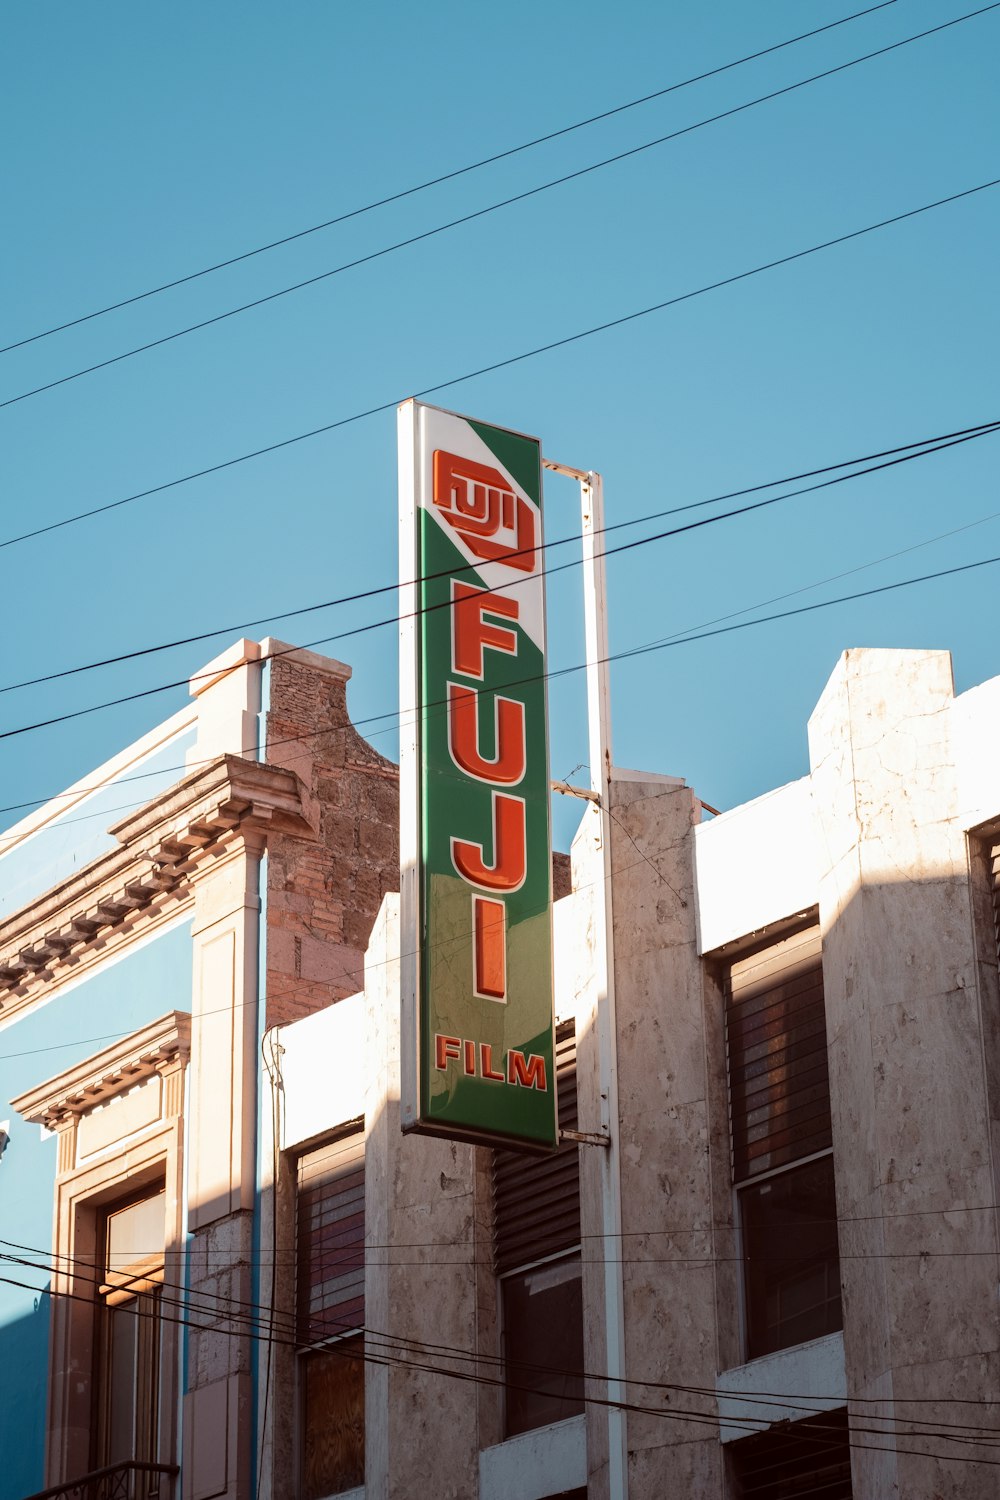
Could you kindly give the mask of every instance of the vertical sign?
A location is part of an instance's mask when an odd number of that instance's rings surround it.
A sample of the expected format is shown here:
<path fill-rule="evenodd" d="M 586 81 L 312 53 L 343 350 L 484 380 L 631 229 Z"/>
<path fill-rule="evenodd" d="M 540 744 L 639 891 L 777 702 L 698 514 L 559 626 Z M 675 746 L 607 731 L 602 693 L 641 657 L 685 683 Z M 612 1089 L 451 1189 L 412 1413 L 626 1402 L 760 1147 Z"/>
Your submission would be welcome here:
<path fill-rule="evenodd" d="M 399 409 L 401 564 L 401 852 L 402 1128 L 467 1140 L 540 1148 L 557 1145 L 552 976 L 551 887 L 540 444 L 532 438 L 410 401 Z"/>

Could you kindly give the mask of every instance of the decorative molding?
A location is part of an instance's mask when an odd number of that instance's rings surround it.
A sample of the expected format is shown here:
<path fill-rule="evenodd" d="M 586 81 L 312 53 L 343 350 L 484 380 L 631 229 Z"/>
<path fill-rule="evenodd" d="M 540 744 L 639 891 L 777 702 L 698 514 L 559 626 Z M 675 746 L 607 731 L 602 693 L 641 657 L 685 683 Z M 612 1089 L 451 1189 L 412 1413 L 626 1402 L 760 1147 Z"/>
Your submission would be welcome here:
<path fill-rule="evenodd" d="M 263 846 L 270 830 L 310 836 L 316 833 L 316 809 L 295 772 L 228 754 L 187 776 L 145 806 L 109 827 L 120 844 L 0 923 L 0 1014 L 9 1015 L 44 985 L 138 920 L 188 898 L 202 868 L 242 840 Z"/>
<path fill-rule="evenodd" d="M 182 1068 L 190 1056 L 191 1034 L 191 1015 L 185 1012 L 172 1011 L 120 1041 L 27 1091 L 11 1101 L 12 1107 L 26 1120 L 56 1130 L 117 1094 L 123 1093 L 157 1073 L 164 1074 Z"/>

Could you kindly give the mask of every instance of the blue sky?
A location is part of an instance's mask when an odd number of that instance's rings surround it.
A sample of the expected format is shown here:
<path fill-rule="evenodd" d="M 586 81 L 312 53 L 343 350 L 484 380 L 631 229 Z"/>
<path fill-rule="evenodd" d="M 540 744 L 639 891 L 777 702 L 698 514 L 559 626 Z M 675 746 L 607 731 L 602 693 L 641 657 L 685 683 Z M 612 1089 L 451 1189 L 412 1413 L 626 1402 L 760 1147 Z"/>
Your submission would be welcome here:
<path fill-rule="evenodd" d="M 5 149 L 0 274 L 3 345 L 849 13 L 851 4 L 509 3 L 505 6 L 216 3 L 200 6 L 6 6 L 0 21 L 0 113 Z M 7 537 L 387 401 L 998 176 L 996 85 L 998 10 L 596 173 L 0 412 L 0 530 Z M 547 456 L 604 472 L 610 523 L 998 416 L 996 263 L 1000 189 L 994 190 L 439 394 L 440 404 L 542 436 Z M 7 622 L 0 684 L 392 581 L 396 574 L 395 420 L 390 412 L 1 552 Z M 709 803 L 726 808 L 806 771 L 805 722 L 842 648 L 859 645 L 951 648 L 959 690 L 1000 672 L 994 602 L 1000 567 L 621 662 L 612 677 L 617 762 L 685 776 Z M 1000 553 L 997 437 L 609 560 L 611 649 L 619 651 L 808 586 L 964 526 L 972 528 L 788 601 L 808 602 Z M 901 0 L 873 15 L 401 202 L 0 357 L 0 400 L 971 10 L 950 0 Z M 0 742 L 3 805 L 55 792 L 185 702 L 181 689 Z M 227 643 L 219 640 L 0 698 L 7 728 L 186 676 Z M 397 697 L 395 632 L 389 628 L 327 648 L 356 667 L 350 701 L 355 719 L 392 710 Z M 582 679 L 553 682 L 550 706 L 553 775 L 586 761 Z M 569 571 L 551 582 L 550 651 L 555 670 L 582 658 L 580 575 Z M 393 612 L 381 600 L 275 626 L 272 633 L 306 643 Z M 547 489 L 549 537 L 577 530 L 576 495 L 564 480 Z M 395 756 L 392 730 L 372 742 Z"/>

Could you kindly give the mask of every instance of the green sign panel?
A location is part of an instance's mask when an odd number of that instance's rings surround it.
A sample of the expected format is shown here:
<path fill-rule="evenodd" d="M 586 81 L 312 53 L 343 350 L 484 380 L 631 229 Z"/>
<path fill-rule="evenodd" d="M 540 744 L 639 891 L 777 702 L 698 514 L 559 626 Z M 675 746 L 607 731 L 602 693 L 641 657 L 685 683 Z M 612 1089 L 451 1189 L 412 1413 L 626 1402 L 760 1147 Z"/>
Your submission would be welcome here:
<path fill-rule="evenodd" d="M 549 781 L 547 744 L 540 444 L 534 439 L 412 402 L 401 408 L 400 464 L 403 543 L 403 716 L 411 730 L 402 747 L 403 773 L 403 1126 L 454 1138 L 549 1149 L 557 1144 L 553 1022 Z"/>

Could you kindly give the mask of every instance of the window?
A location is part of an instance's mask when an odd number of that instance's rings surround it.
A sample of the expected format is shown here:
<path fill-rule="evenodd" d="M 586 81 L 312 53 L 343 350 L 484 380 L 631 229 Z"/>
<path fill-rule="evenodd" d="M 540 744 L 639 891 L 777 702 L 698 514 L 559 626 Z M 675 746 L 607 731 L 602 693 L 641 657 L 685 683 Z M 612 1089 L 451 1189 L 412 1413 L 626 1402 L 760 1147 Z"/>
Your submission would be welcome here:
<path fill-rule="evenodd" d="M 364 1142 L 362 1132 L 355 1130 L 298 1157 L 296 1218 L 297 1330 L 301 1426 L 300 1469 L 302 1500 L 318 1500 L 364 1483 Z"/>
<path fill-rule="evenodd" d="M 161 1297 L 164 1274 L 166 1191 L 161 1186 L 130 1202 L 115 1205 L 102 1212 L 99 1230 L 102 1277 L 97 1293 L 99 1303 L 95 1331 L 93 1468 L 129 1462 L 156 1463 L 160 1452 Z M 135 1494 L 150 1497 L 159 1495 L 160 1475 L 137 1474 Z"/>
<path fill-rule="evenodd" d="M 190 1048 L 190 1016 L 171 1011 L 11 1101 L 22 1117 L 56 1133 L 57 1165 L 53 1221 L 46 1471 L 46 1485 L 79 1485 L 94 1468 L 116 1467 L 107 1485 L 140 1500 L 175 1496 L 184 1324 L 174 1303 L 185 1281 L 183 1243 L 185 1077 Z M 135 1463 L 155 1463 L 159 1472 L 135 1471 Z M 165 1295 L 171 1311 L 160 1308 Z"/>
<path fill-rule="evenodd" d="M 506 1389 L 505 1429 L 507 1437 L 575 1415 L 583 1410 L 583 1320 L 580 1247 L 579 1147 L 566 1141 L 550 1156 L 541 1158 L 511 1151 L 494 1152 L 494 1263 L 498 1277 Z M 574 1027 L 572 1021 L 558 1028 L 556 1053 L 560 1128 L 577 1128 Z"/>
<path fill-rule="evenodd" d="M 728 1450 L 736 1500 L 801 1500 L 807 1496 L 812 1500 L 852 1500 L 848 1418 L 846 1409 L 840 1409 L 733 1443 Z"/>
<path fill-rule="evenodd" d="M 732 962 L 726 977 L 726 1021 L 733 1178 L 737 1193 L 743 1252 L 747 1354 L 751 1359 L 842 1328 L 842 1319 L 825 1016 L 819 936 L 814 927 Z"/>

